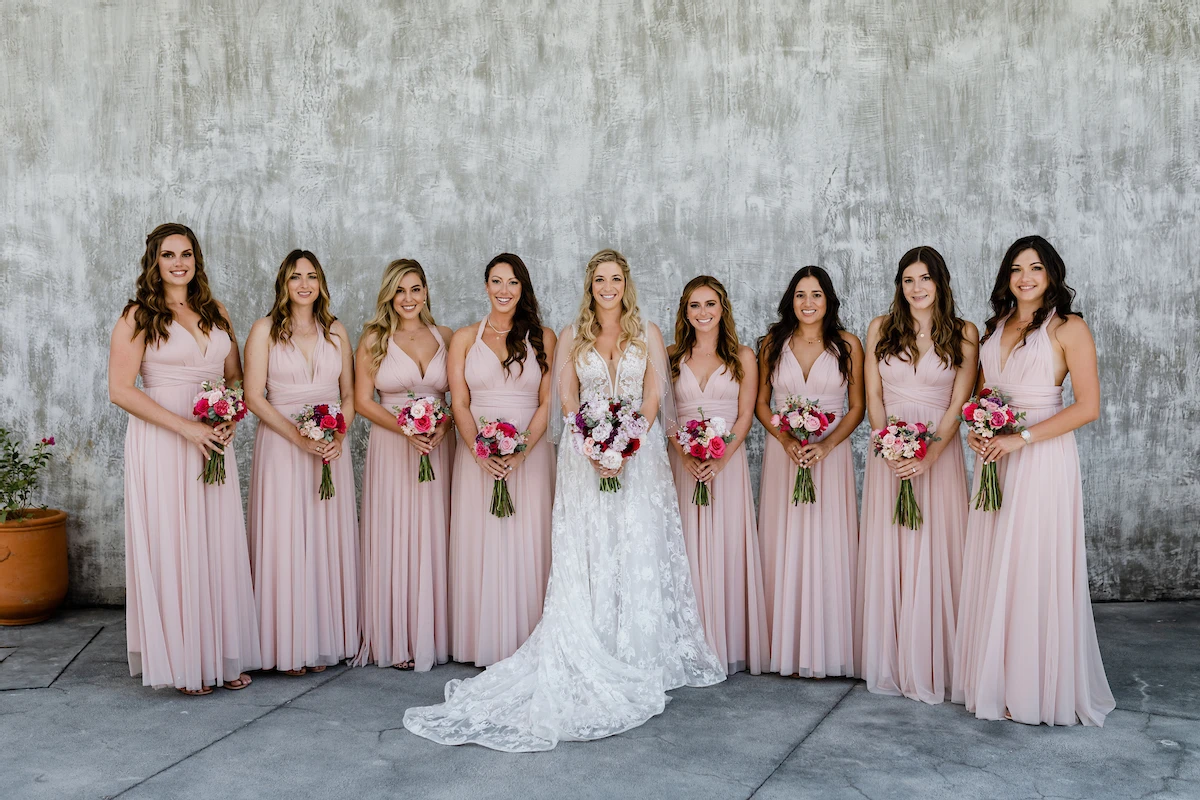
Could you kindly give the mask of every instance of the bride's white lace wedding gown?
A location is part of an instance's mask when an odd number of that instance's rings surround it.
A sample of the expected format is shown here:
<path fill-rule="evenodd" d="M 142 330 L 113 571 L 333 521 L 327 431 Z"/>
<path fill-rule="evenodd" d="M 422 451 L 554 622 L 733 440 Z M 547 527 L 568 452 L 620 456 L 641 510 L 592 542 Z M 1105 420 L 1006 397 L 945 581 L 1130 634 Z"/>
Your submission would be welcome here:
<path fill-rule="evenodd" d="M 661 423 L 657 421 L 637 454 L 625 462 L 618 493 L 600 493 L 598 473 L 565 440 L 559 448 L 553 516 L 552 563 L 542 620 L 519 651 L 472 679 L 446 683 L 444 704 L 407 709 L 403 725 L 414 733 L 443 744 L 473 743 L 508 752 L 550 750 L 561 740 L 588 740 L 611 736 L 642 724 L 665 709 L 667 691 L 684 685 L 709 686 L 725 679 L 724 668 L 705 641 L 690 577 L 673 481 Z M 576 360 L 581 400 L 618 395 L 640 405 L 648 360 L 644 349 L 630 345 L 618 362 L 614 387 L 605 360 L 590 348 Z"/>

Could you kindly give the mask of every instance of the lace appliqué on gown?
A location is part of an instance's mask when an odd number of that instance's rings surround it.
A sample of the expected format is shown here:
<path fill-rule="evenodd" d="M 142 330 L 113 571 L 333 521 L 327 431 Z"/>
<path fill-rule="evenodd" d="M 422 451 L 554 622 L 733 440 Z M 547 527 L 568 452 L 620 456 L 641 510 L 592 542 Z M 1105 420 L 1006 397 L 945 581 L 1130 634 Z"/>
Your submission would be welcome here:
<path fill-rule="evenodd" d="M 445 704 L 407 709 L 403 724 L 414 733 L 443 744 L 474 743 L 507 752 L 551 750 L 560 740 L 588 740 L 610 736 L 637 727 L 664 709 L 668 690 L 683 686 L 709 686 L 726 678 L 722 664 L 706 643 L 691 582 L 671 470 L 658 421 L 638 454 L 626 463 L 619 493 L 600 493 L 597 472 L 567 444 L 560 445 L 553 519 L 551 570 L 542 620 L 521 649 L 473 679 L 447 683 Z M 576 362 L 582 401 L 618 394 L 640 404 L 648 357 L 639 347 L 629 347 L 618 363 L 615 387 L 603 358 L 589 349 Z"/>

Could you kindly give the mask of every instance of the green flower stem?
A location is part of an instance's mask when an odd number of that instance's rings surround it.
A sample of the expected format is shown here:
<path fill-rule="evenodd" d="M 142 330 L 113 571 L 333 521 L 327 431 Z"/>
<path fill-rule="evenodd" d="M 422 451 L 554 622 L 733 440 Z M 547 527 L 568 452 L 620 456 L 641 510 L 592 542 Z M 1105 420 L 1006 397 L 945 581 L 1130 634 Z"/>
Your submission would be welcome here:
<path fill-rule="evenodd" d="M 434 481 L 436 477 L 428 454 L 422 454 L 419 461 L 419 473 L 418 482 L 421 483 Z"/>
<path fill-rule="evenodd" d="M 902 479 L 893 514 L 893 523 L 914 530 L 919 529 L 923 523 L 923 518 L 914 494 L 911 479 Z"/>
<path fill-rule="evenodd" d="M 515 511 L 509 491 L 506 479 L 501 478 L 494 480 L 491 504 L 490 509 L 491 514 L 499 518 L 505 518 L 514 515 Z"/>
<path fill-rule="evenodd" d="M 997 464 L 994 462 L 983 464 L 979 489 L 974 499 L 974 508 L 988 512 L 1000 509 L 1003 501 L 1003 495 L 998 476 Z"/>
<path fill-rule="evenodd" d="M 816 500 L 815 488 L 810 468 L 801 466 L 797 468 L 797 473 L 793 488 L 792 499 L 792 503 L 795 507 L 800 504 L 813 504 Z"/>

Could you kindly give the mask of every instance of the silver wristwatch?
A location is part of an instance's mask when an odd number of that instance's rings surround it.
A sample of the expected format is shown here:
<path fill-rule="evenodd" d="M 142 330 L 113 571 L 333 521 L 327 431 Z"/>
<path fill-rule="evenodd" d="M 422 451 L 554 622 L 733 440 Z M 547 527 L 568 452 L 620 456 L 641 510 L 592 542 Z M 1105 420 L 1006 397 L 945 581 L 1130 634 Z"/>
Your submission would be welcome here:
<path fill-rule="evenodd" d="M 1031 440 L 1031 434 L 1028 429 L 1024 429 L 1020 431 L 1020 435 L 1023 440 L 1027 445 L 1032 443 Z"/>

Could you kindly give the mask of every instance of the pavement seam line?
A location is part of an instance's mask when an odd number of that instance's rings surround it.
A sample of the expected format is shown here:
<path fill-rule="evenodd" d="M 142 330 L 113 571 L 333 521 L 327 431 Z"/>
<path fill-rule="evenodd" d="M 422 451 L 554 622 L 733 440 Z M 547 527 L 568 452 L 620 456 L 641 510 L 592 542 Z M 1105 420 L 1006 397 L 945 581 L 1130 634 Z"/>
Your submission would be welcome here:
<path fill-rule="evenodd" d="M 55 676 L 49 684 L 45 687 L 38 688 L 51 688 L 65 672 L 108 626 L 103 623 L 99 628 L 68 662 Z"/>
<path fill-rule="evenodd" d="M 297 695 L 273 707 L 261 714 L 247 721 L 219 737 L 148 776 L 112 795 L 106 796 L 106 800 L 114 800 L 122 796 L 219 743 L 295 701 L 349 673 L 352 667 L 347 667 L 343 671 L 331 676 Z"/>
<path fill-rule="evenodd" d="M 749 800 L 757 795 L 761 789 L 807 740 L 810 736 L 818 730 L 825 721 L 840 705 L 858 684 L 857 682 L 850 685 L 846 690 L 821 718 L 793 747 L 779 762 L 771 772 L 758 784 L 747 798 Z"/>

